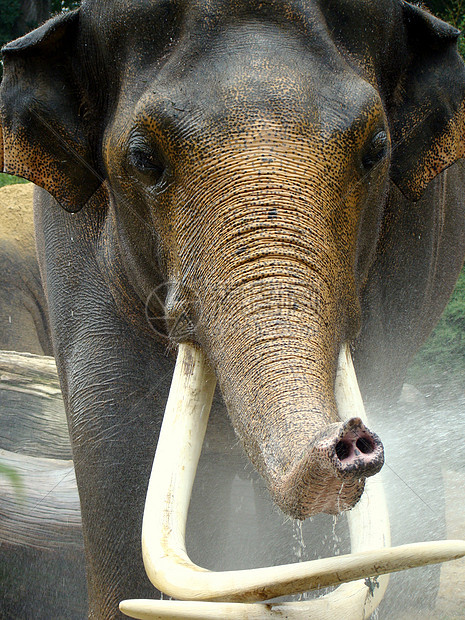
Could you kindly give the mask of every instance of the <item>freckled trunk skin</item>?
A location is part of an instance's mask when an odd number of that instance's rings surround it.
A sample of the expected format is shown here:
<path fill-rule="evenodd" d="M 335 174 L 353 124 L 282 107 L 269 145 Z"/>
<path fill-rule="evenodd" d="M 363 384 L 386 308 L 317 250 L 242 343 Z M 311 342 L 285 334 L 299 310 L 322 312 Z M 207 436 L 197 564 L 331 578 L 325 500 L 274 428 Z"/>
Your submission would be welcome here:
<path fill-rule="evenodd" d="M 264 307 L 264 300 L 272 298 L 273 290 L 279 286 L 279 278 L 274 278 L 267 283 L 258 282 L 256 294 L 246 294 L 247 309 L 240 309 L 241 301 L 227 303 L 226 316 L 215 322 L 214 309 L 205 308 L 205 334 L 203 338 L 215 367 L 234 427 L 238 433 L 251 460 L 266 480 L 275 500 L 282 509 L 295 515 L 302 500 L 299 493 L 295 500 L 295 506 L 288 504 L 285 478 L 291 469 L 307 455 L 313 438 L 328 425 L 338 421 L 333 391 L 335 357 L 335 343 L 315 325 L 319 317 L 309 317 L 304 311 L 290 310 L 279 317 L 275 308 Z M 234 296 L 246 293 L 238 289 Z"/>
<path fill-rule="evenodd" d="M 326 477 L 312 474 L 319 468 L 330 469 L 330 457 L 316 446 L 310 459 L 314 439 L 330 425 L 336 434 L 339 426 L 334 395 L 335 367 L 340 346 L 358 320 L 352 266 L 349 255 L 340 249 L 354 246 L 347 237 L 354 234 L 357 222 L 340 221 L 340 210 L 331 209 L 334 192 L 319 173 L 317 157 L 285 143 L 278 153 L 271 142 L 259 148 L 256 158 L 251 148 L 246 155 L 231 154 L 220 163 L 221 170 L 210 168 L 206 159 L 188 203 L 195 205 L 194 222 L 181 221 L 175 242 L 180 263 L 172 271 L 190 275 L 185 281 L 197 298 L 197 334 L 213 364 L 234 426 L 251 460 L 266 481 L 277 504 L 288 513 L 301 518 L 323 511 L 332 513 L 352 506 L 360 498 L 364 481 L 348 482 L 342 494 L 343 479 L 332 473 Z M 302 475 L 302 462 L 316 460 L 307 467 L 307 475 Z M 308 486 L 309 478 L 315 478 L 313 489 Z M 328 485 L 331 499 L 323 496 Z"/>

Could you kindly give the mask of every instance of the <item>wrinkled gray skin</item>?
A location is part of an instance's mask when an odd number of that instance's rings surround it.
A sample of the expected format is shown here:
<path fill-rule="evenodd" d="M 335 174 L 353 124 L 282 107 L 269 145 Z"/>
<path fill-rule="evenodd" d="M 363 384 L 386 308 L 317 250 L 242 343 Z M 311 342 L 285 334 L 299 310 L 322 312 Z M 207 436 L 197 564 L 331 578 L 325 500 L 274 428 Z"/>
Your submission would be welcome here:
<path fill-rule="evenodd" d="M 1 101 L 5 171 L 23 175 L 52 193 L 39 192 L 36 202 L 36 229 L 56 357 L 68 415 L 83 518 L 91 618 L 117 618 L 119 600 L 155 595 L 143 572 L 139 540 L 146 487 L 174 362 L 166 350 L 184 339 L 199 341 L 215 366 L 235 429 L 279 504 L 286 505 L 286 492 L 300 486 L 302 492 L 288 512 L 306 514 L 304 477 L 281 484 L 290 460 L 298 473 L 314 433 L 335 418 L 334 371 L 340 343 L 351 340 L 363 395 L 397 395 L 411 355 L 431 329 L 449 297 L 464 257 L 463 163 L 454 163 L 463 153 L 464 67 L 455 50 L 456 31 L 400 0 L 302 1 L 118 2 L 84 2 L 81 11 L 56 20 L 6 49 Z M 230 474 L 228 482 L 215 489 L 207 480 L 193 513 L 211 539 L 216 532 L 214 505 L 227 504 L 233 473 L 244 470 L 236 446 L 220 394 L 216 396 L 205 454 Z M 295 302 L 274 317 L 265 297 L 250 303 L 238 282 L 225 297 L 209 286 L 239 263 L 253 282 L 274 270 Z M 289 340 L 259 367 L 253 334 L 265 345 L 279 341 L 284 314 Z M 175 278 L 165 301 L 166 325 L 160 319 L 154 291 Z M 265 325 L 233 311 L 233 303 L 267 312 Z M 285 395 L 278 403 L 266 388 L 275 383 Z M 299 334 L 297 355 L 290 345 L 289 325 Z M 311 290 L 310 303 L 296 294 L 302 288 Z M 203 562 L 201 543 L 192 555 Z M 289 234 L 297 220 L 299 235 Z M 235 244 L 242 234 L 248 245 Z"/>

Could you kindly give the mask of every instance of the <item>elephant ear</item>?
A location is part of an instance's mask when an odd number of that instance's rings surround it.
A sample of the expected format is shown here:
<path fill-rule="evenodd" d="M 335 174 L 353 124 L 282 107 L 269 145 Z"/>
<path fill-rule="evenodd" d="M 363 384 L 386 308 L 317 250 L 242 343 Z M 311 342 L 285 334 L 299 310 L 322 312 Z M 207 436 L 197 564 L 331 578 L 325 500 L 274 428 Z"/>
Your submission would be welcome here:
<path fill-rule="evenodd" d="M 48 190 L 64 208 L 72 212 L 78 211 L 88 200 L 103 181 L 94 170 L 85 123 L 85 98 L 81 91 L 76 74 L 77 61 L 75 44 L 79 25 L 79 9 L 58 16 L 27 35 L 8 44 L 3 50 L 4 72 L 0 92 L 0 113 L 3 148 L 3 172 L 21 176 Z"/>
<path fill-rule="evenodd" d="M 402 8 L 407 40 L 406 62 L 389 107 L 391 135 L 393 145 L 391 171 L 391 178 L 409 200 L 417 201 L 429 182 L 439 173 L 465 155 L 465 66 L 457 51 L 458 30 L 421 9 L 403 1 Z"/>

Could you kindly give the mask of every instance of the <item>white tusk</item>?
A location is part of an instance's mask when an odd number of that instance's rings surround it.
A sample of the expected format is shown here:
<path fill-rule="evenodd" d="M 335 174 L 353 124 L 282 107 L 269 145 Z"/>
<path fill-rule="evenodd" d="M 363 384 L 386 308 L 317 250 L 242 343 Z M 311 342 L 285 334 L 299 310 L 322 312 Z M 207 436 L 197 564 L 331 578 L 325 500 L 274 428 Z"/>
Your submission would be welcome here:
<path fill-rule="evenodd" d="M 388 515 L 380 478 L 368 478 L 365 492 L 359 503 L 348 515 L 353 554 L 281 566 L 237 571 L 211 572 L 192 563 L 185 550 L 185 529 L 189 502 L 197 465 L 201 450 L 216 382 L 208 363 L 199 348 L 181 343 L 148 489 L 143 523 L 142 544 L 146 572 L 155 587 L 168 595 L 189 601 L 129 600 L 120 603 L 121 611 L 132 618 L 149 619 L 163 618 L 220 619 L 225 618 L 262 619 L 275 617 L 326 619 L 337 617 L 368 618 L 379 603 L 386 589 L 388 577 L 381 578 L 373 590 L 373 582 L 353 581 L 419 566 L 454 559 L 465 556 L 465 541 L 442 541 L 389 548 L 390 540 Z M 360 417 L 367 423 L 348 347 L 344 346 L 341 351 L 336 382 L 336 397 L 341 418 Z M 342 583 L 333 593 L 311 601 L 266 605 L 255 602 L 280 596 Z"/>

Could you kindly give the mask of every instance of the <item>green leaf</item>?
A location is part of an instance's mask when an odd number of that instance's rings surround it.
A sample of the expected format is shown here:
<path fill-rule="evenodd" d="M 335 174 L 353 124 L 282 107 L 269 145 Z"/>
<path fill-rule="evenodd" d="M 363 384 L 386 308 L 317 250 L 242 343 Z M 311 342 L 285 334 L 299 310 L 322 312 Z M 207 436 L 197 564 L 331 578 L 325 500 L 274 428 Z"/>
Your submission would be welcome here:
<path fill-rule="evenodd" d="M 24 499 L 24 484 L 21 475 L 13 468 L 0 461 L 0 475 L 7 477 L 19 496 Z"/>

